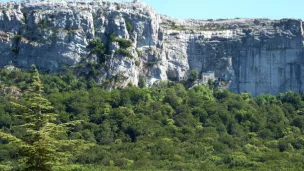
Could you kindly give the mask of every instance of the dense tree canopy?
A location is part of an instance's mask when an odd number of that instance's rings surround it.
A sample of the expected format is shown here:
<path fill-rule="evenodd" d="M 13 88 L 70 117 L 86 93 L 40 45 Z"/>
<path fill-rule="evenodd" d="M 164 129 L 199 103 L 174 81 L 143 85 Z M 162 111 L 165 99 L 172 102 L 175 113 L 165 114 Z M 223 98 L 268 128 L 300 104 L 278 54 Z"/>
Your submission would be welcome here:
<path fill-rule="evenodd" d="M 175 83 L 163 84 L 159 87 L 143 88 L 130 87 L 122 89 L 105 90 L 96 84 L 92 85 L 83 79 L 78 79 L 72 75 L 41 75 L 41 79 L 45 86 L 45 96 L 54 108 L 54 113 L 58 113 L 58 123 L 65 123 L 77 120 L 84 120 L 77 124 L 66 135 L 62 135 L 58 138 L 74 140 L 80 139 L 93 143 L 91 147 L 81 154 L 74 154 L 67 165 L 55 167 L 55 170 L 205 170 L 304 170 L 304 95 L 294 92 L 281 93 L 277 96 L 265 95 L 254 97 L 247 93 L 239 94 L 234 94 L 226 90 L 210 90 L 210 87 L 202 85 L 186 89 L 183 85 Z M 18 137 L 24 136 L 25 132 L 14 125 L 22 124 L 20 120 L 13 117 L 18 114 L 12 109 L 11 102 L 22 104 L 25 100 L 23 95 L 30 85 L 31 75 L 26 72 L 1 70 L 1 89 L 7 91 L 0 96 L 0 129 Z M 18 149 L 7 141 L 2 139 L 0 146 L 0 169 L 9 170 L 9 166 L 19 162 L 22 156 L 18 153 Z"/>

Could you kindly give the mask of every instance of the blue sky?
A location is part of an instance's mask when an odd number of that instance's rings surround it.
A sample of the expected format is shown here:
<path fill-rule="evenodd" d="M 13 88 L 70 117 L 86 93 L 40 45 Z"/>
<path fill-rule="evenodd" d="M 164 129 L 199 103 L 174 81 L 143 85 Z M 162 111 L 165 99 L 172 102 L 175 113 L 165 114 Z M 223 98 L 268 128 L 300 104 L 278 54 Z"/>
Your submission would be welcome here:
<path fill-rule="evenodd" d="M 205 19 L 232 18 L 238 17 L 241 18 L 270 18 L 274 19 L 287 18 L 295 18 L 304 19 L 304 0 L 139 0 L 152 6 L 158 13 L 165 14 L 177 18 L 186 18 Z M 130 0 L 123 0 L 126 1 L 132 1 Z"/>

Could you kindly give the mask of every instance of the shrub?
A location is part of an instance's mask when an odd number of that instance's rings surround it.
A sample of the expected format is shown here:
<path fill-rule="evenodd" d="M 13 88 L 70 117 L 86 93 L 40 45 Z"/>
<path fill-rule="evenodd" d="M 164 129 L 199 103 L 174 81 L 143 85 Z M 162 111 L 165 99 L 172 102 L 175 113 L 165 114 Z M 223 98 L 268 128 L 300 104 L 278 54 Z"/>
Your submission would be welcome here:
<path fill-rule="evenodd" d="M 138 83 L 138 87 L 143 88 L 147 87 L 146 86 L 146 82 L 144 78 L 140 78 Z"/>
<path fill-rule="evenodd" d="M 118 43 L 120 47 L 121 48 L 126 49 L 132 46 L 132 42 L 131 40 L 127 40 L 122 38 L 120 38 L 114 35 L 111 35 L 110 39 L 112 39 L 110 40 L 114 42 L 118 42 Z"/>
<path fill-rule="evenodd" d="M 120 54 L 124 56 L 126 56 L 132 58 L 134 57 L 132 55 L 128 50 L 119 48 L 116 50 L 116 53 Z"/>
<path fill-rule="evenodd" d="M 126 27 L 129 34 L 131 34 L 131 33 L 133 30 L 132 24 L 130 22 L 126 22 Z"/>
<path fill-rule="evenodd" d="M 139 57 L 142 56 L 142 51 L 140 49 L 136 49 L 136 51 Z"/>
<path fill-rule="evenodd" d="M 170 26 L 171 29 L 181 31 L 188 30 L 183 26 L 177 26 L 176 23 L 173 22 Z"/>
<path fill-rule="evenodd" d="M 131 81 L 128 83 L 128 87 L 133 87 L 133 83 Z"/>
<path fill-rule="evenodd" d="M 135 65 L 138 66 L 140 65 L 140 61 L 135 61 Z"/>
<path fill-rule="evenodd" d="M 67 34 L 70 35 L 76 32 L 75 30 L 69 30 L 68 29 Z"/>
<path fill-rule="evenodd" d="M 46 19 L 42 19 L 39 23 L 38 26 L 40 29 L 44 29 L 48 28 L 47 21 Z"/>
<path fill-rule="evenodd" d="M 120 10 L 121 9 L 120 5 L 117 4 L 116 6 L 116 10 Z"/>
<path fill-rule="evenodd" d="M 159 62 L 155 61 L 150 61 L 149 63 L 148 61 L 148 66 L 152 66 L 157 64 Z"/>
<path fill-rule="evenodd" d="M 18 47 L 14 47 L 14 49 L 13 47 L 11 51 L 16 54 L 19 54 L 19 48 Z"/>
<path fill-rule="evenodd" d="M 114 78 L 115 82 L 119 82 L 123 81 L 127 79 L 127 77 L 126 77 L 121 73 L 119 73 L 115 75 Z"/>
<path fill-rule="evenodd" d="M 125 49 L 128 48 L 132 46 L 132 41 L 124 39 L 118 39 L 118 42 L 120 47 Z"/>
<path fill-rule="evenodd" d="M 19 34 L 15 34 L 17 35 L 14 35 L 13 39 L 14 39 L 19 42 L 23 36 Z"/>

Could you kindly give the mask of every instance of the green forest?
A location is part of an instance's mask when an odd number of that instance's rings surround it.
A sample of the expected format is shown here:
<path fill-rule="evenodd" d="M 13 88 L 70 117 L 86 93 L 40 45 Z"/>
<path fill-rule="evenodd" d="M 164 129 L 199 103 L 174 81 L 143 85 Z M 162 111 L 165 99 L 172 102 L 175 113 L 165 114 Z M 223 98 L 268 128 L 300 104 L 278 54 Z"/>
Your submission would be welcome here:
<path fill-rule="evenodd" d="M 183 170 L 187 171 L 196 170 L 252 170 L 265 171 L 269 170 L 284 171 L 295 171 L 304 170 L 304 95 L 296 92 L 281 93 L 276 96 L 268 95 L 261 95 L 253 98 L 249 93 L 236 94 L 232 93 L 227 90 L 214 90 L 212 84 L 206 85 L 200 85 L 189 88 L 180 83 L 168 82 L 161 82 L 157 87 L 135 87 L 130 82 L 129 87 L 108 90 L 105 86 L 97 84 L 93 79 L 80 78 L 71 72 L 63 75 L 57 74 L 45 74 L 41 73 L 1 69 L 0 73 L 1 77 L 0 116 L 0 170 L 39 170 L 33 162 L 44 161 L 46 170 L 63 171 L 84 171 L 155 170 Z"/>

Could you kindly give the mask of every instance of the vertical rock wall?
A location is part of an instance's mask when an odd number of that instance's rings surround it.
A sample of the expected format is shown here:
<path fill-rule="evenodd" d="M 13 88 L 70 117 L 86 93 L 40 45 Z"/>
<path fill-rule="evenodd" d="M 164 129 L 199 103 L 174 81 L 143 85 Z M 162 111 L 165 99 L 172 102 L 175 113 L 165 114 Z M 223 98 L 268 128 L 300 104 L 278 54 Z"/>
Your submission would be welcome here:
<path fill-rule="evenodd" d="M 209 71 L 214 72 L 216 78 L 222 86 L 238 93 L 249 92 L 255 95 L 263 93 L 275 94 L 291 90 L 300 92 L 304 90 L 302 82 L 303 78 L 303 26 L 302 21 L 294 19 L 271 20 L 265 19 L 202 20 L 179 20 L 157 14 L 151 7 L 142 3 L 117 3 L 102 1 L 89 3 L 57 3 L 53 4 L 41 3 L 0 3 L 0 66 L 11 65 L 28 68 L 32 63 L 51 72 L 58 72 L 64 67 L 71 67 L 76 68 L 83 64 L 98 62 L 97 57 L 91 54 L 87 47 L 90 41 L 101 38 L 109 50 L 104 67 L 100 69 L 99 82 L 121 78 L 117 83 L 111 82 L 113 87 L 125 86 L 130 82 L 137 85 L 139 79 L 145 79 L 148 85 L 152 85 L 161 80 L 169 80 L 176 81 L 187 80 L 191 70 L 197 70 L 200 74 Z M 121 38 L 132 41 L 132 47 L 127 49 L 132 57 L 125 56 L 118 53 L 119 43 L 111 41 L 110 35 L 115 35 Z M 88 68 L 84 68 L 80 70 L 87 72 Z M 128 31 L 128 25 L 133 27 Z"/>

